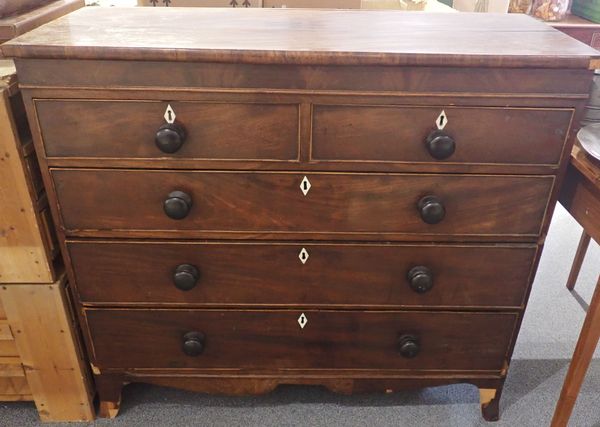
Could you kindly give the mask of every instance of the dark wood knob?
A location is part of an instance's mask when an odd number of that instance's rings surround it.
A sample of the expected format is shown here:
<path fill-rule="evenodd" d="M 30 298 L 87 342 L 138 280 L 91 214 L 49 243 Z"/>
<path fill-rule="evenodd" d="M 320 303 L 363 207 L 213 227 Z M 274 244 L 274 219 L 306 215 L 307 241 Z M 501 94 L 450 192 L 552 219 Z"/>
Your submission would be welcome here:
<path fill-rule="evenodd" d="M 426 141 L 426 146 L 428 151 L 432 157 L 436 159 L 441 160 L 445 159 L 451 156 L 455 151 L 456 145 L 454 140 L 451 136 L 444 132 L 440 130 L 434 130 L 427 136 Z"/>
<path fill-rule="evenodd" d="M 415 292 L 420 293 L 424 293 L 430 290 L 433 286 L 433 277 L 432 273 L 430 269 L 424 266 L 417 266 L 410 269 L 407 274 L 407 278 L 409 282 L 410 286 Z"/>
<path fill-rule="evenodd" d="M 184 291 L 188 291 L 194 288 L 199 280 L 200 274 L 199 270 L 194 265 L 188 264 L 182 264 L 177 266 L 173 275 L 173 281 L 175 286 L 179 289 Z"/>
<path fill-rule="evenodd" d="M 164 211 L 166 215 L 173 219 L 178 220 L 185 218 L 189 213 L 191 209 L 192 205 L 192 201 L 191 196 L 184 192 L 180 191 L 174 191 L 168 194 L 168 198 L 164 202 Z"/>
<path fill-rule="evenodd" d="M 429 224 L 436 224 L 442 221 L 445 216 L 446 211 L 444 206 L 441 200 L 437 196 L 429 195 L 431 196 L 426 196 L 420 199 L 418 203 L 418 209 L 421 217 L 423 221 Z"/>
<path fill-rule="evenodd" d="M 204 351 L 205 343 L 205 335 L 201 332 L 192 331 L 187 333 L 183 336 L 183 342 L 182 347 L 183 351 L 186 355 L 194 357 L 200 355 Z"/>
<path fill-rule="evenodd" d="M 160 127 L 156 133 L 155 140 L 156 145 L 162 152 L 171 154 L 176 152 L 180 149 L 184 142 L 186 137 L 185 129 L 180 125 L 176 123 L 165 124 Z"/>
<path fill-rule="evenodd" d="M 417 337 L 413 335 L 401 335 L 398 342 L 399 346 L 399 351 L 402 357 L 409 358 L 413 358 L 417 356 L 420 350 L 420 346 L 419 341 Z"/>

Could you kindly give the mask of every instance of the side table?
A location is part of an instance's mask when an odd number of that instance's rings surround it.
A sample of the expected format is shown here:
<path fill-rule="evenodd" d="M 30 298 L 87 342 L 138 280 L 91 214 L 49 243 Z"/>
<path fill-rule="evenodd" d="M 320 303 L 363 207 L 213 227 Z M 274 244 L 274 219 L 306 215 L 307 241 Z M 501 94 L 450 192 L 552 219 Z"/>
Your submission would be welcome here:
<path fill-rule="evenodd" d="M 600 163 L 593 160 L 579 147 L 575 146 L 572 153 L 570 165 L 560 194 L 559 201 L 584 228 L 584 234 L 581 239 L 574 264 L 567 285 L 568 289 L 572 289 L 584 255 L 588 240 L 586 235 L 600 243 Z M 567 425 L 588 368 L 600 337 L 600 277 L 599 277 L 573 356 L 554 415 L 552 422 L 552 427 L 562 427 Z"/>

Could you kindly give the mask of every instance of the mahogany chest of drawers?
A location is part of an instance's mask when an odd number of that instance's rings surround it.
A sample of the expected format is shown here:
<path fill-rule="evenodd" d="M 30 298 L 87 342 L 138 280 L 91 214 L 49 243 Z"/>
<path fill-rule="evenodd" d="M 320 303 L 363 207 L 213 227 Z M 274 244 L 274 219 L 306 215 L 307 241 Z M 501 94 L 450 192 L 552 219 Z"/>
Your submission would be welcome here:
<path fill-rule="evenodd" d="M 411 14 L 395 12 L 197 9 L 89 9 L 79 11 L 4 45 L 3 53 L 16 59 L 25 102 L 86 339 L 105 417 L 117 414 L 122 384 L 137 381 L 202 391 L 237 394 L 266 392 L 281 384 L 319 384 L 338 392 L 382 391 L 465 382 L 479 387 L 484 418 L 497 420 L 499 398 L 570 149 L 578 117 L 586 101 L 597 52 L 528 17 L 516 15 L 454 14 Z"/>

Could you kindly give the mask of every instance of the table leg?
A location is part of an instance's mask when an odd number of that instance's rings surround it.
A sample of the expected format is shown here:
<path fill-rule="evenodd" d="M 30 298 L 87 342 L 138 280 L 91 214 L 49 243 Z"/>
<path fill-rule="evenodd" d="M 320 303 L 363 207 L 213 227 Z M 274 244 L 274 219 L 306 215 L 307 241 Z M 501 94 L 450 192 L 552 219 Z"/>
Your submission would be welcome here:
<path fill-rule="evenodd" d="M 551 426 L 554 427 L 566 427 L 577 398 L 587 370 L 591 361 L 600 336 L 600 277 L 599 277 L 577 344 L 573 356 L 555 411 Z"/>
<path fill-rule="evenodd" d="M 584 230 L 581 235 L 581 236 L 573 264 L 566 285 L 569 290 L 573 290 L 575 286 L 587 249 L 589 245 L 590 239 L 590 235 Z"/>

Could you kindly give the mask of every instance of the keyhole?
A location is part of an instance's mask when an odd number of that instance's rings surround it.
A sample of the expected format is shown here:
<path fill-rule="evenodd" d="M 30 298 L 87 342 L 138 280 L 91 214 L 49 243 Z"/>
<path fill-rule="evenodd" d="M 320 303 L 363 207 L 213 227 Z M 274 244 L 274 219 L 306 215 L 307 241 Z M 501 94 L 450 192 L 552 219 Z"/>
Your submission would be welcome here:
<path fill-rule="evenodd" d="M 172 113 L 169 109 L 168 114 L 169 121 L 171 121 L 173 120 L 172 116 Z"/>
<path fill-rule="evenodd" d="M 307 261 L 309 257 L 308 251 L 304 248 L 302 248 L 299 254 L 299 258 L 302 264 L 305 264 Z"/>
<path fill-rule="evenodd" d="M 445 117 L 444 116 L 440 116 L 439 121 L 439 125 L 441 128 L 444 124 Z"/>
<path fill-rule="evenodd" d="M 303 185 L 304 190 L 308 190 L 308 186 L 306 180 L 305 182 L 304 180 Z"/>

